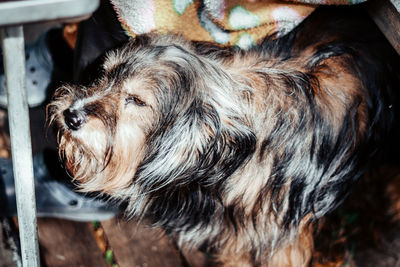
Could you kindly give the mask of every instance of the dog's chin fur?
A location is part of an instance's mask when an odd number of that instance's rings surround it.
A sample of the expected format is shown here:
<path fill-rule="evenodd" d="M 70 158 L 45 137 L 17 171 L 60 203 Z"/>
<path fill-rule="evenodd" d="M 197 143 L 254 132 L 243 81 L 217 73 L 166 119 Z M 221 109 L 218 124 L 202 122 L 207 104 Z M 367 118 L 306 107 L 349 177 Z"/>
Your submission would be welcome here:
<path fill-rule="evenodd" d="M 144 35 L 107 55 L 101 77 L 90 86 L 64 86 L 58 90 L 49 106 L 50 121 L 59 128 L 60 155 L 83 191 L 101 191 L 128 203 L 127 214 L 133 216 L 149 216 L 155 225 L 163 227 L 178 238 L 179 242 L 214 252 L 217 260 L 228 266 L 305 266 L 311 258 L 313 222 L 339 205 L 361 174 L 368 159 L 375 151 L 382 136 L 388 133 L 396 108 L 391 90 L 396 70 L 389 62 L 397 57 L 372 23 L 354 13 L 339 9 L 334 11 L 320 10 L 307 19 L 293 32 L 279 39 L 267 38 L 261 45 L 246 51 L 221 47 L 205 43 L 190 43 L 177 36 Z M 85 122 L 78 130 L 70 130 L 62 113 L 67 109 L 79 111 L 86 117 Z"/>

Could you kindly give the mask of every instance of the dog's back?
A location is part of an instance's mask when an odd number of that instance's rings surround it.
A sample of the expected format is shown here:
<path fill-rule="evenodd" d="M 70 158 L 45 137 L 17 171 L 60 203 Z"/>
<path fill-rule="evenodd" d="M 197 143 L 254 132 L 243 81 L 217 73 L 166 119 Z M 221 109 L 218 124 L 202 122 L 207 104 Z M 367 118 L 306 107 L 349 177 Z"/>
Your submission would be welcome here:
<path fill-rule="evenodd" d="M 269 181 L 265 183 L 254 201 L 253 222 L 257 218 L 259 210 L 268 205 L 273 216 L 280 217 L 283 232 L 313 220 L 308 217 L 318 218 L 330 212 L 342 203 L 377 152 L 395 144 L 398 135 L 399 105 L 400 60 L 397 54 L 365 12 L 359 8 L 329 8 L 319 9 L 293 31 L 287 35 L 277 39 L 273 36 L 269 37 L 260 45 L 246 52 L 229 49 L 223 50 L 200 44 L 197 49 L 199 53 L 220 59 L 234 75 L 251 77 L 251 85 L 256 93 L 251 104 L 249 117 L 257 118 L 253 128 L 260 144 L 253 157 L 258 158 L 259 166 L 266 169 L 269 174 Z M 232 184 L 228 183 L 226 193 L 233 203 L 239 203 L 243 195 L 232 196 L 238 192 L 252 192 L 251 186 L 240 191 L 236 178 Z M 279 258 L 286 257 L 278 252 L 271 261 L 278 266 Z M 249 168 L 247 178 L 256 181 L 255 174 Z M 297 255 L 293 246 L 291 255 Z"/>

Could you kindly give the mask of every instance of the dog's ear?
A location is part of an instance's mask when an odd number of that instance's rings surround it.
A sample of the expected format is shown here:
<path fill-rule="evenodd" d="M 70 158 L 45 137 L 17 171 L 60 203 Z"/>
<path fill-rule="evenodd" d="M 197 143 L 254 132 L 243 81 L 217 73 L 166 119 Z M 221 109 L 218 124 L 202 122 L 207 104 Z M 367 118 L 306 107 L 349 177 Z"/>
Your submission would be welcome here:
<path fill-rule="evenodd" d="M 139 168 L 136 177 L 136 181 L 149 190 L 157 190 L 171 185 L 178 186 L 186 186 L 196 184 L 204 186 L 216 185 L 221 183 L 250 158 L 255 149 L 256 143 L 256 138 L 254 134 L 244 123 L 238 115 L 222 119 L 216 108 L 195 99 L 184 113 L 169 120 L 154 133 L 148 143 L 150 153 Z"/>

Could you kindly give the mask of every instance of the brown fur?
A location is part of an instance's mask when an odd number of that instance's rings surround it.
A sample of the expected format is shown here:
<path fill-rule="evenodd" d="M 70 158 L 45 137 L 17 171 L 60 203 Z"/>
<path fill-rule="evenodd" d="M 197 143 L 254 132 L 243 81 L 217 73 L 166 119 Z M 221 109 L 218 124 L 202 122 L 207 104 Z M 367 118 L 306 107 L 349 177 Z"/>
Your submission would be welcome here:
<path fill-rule="evenodd" d="M 381 136 L 385 134 L 392 121 L 390 86 L 381 86 L 381 73 L 391 74 L 385 60 L 378 69 L 369 68 L 375 50 L 365 46 L 367 42 L 350 40 L 343 30 L 342 20 L 322 23 L 325 15 L 316 15 L 315 22 L 311 19 L 290 35 L 277 40 L 268 37 L 263 44 L 249 51 L 238 51 L 209 44 L 189 42 L 177 36 L 142 36 L 118 50 L 109 53 L 103 66 L 103 75 L 89 87 L 68 86 L 59 89 L 49 107 L 50 121 L 56 124 L 60 132 L 60 155 L 64 158 L 67 167 L 80 184 L 82 191 L 100 191 L 111 195 L 114 199 L 127 202 L 127 212 L 129 216 L 150 217 L 155 225 L 162 226 L 183 245 L 202 248 L 216 254 L 216 260 L 225 266 L 305 266 L 309 263 L 313 246 L 313 225 L 320 217 L 336 208 L 344 199 L 361 173 Z M 369 37 L 371 24 L 365 32 L 368 45 L 382 44 L 380 40 Z M 314 32 L 310 25 L 319 25 Z M 303 39 L 312 35 L 316 40 Z M 357 27 L 357 38 L 362 37 Z"/>

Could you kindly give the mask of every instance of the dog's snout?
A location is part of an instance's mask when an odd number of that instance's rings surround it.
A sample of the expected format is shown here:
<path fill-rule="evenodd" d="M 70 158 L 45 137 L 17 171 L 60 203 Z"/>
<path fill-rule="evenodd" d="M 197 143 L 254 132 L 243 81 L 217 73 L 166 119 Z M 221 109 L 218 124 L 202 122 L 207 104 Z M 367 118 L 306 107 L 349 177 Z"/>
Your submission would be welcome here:
<path fill-rule="evenodd" d="M 78 130 L 86 121 L 85 115 L 84 113 L 77 110 L 67 109 L 63 112 L 65 123 L 70 130 Z"/>

